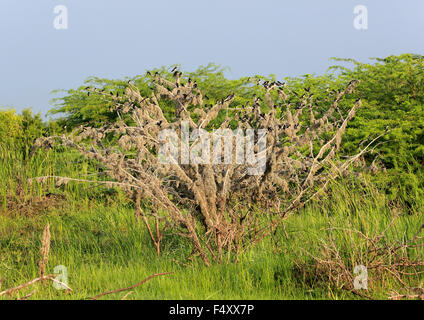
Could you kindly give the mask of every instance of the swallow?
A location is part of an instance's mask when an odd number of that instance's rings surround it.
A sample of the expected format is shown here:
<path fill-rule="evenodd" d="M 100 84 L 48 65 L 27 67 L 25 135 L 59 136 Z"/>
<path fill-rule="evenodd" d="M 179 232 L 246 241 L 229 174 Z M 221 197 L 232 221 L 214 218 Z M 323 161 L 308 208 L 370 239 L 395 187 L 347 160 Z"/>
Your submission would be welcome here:
<path fill-rule="evenodd" d="M 234 99 L 235 94 L 234 93 L 232 94 L 228 96 L 227 95 L 227 99 L 226 97 L 224 101 L 226 102 L 232 99 L 233 97 Z"/>
<path fill-rule="evenodd" d="M 171 71 L 171 73 L 175 72 L 177 68 L 178 67 L 174 67 Z"/>

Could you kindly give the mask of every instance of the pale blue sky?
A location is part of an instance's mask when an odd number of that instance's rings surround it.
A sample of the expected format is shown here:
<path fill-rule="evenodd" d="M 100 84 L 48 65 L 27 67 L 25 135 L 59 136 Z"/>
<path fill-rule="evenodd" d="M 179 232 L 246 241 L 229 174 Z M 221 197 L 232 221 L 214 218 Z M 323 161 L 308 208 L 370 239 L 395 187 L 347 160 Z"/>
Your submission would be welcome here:
<path fill-rule="evenodd" d="M 93 76 L 116 78 L 141 74 L 150 68 L 179 63 L 188 71 L 211 62 L 230 67 L 231 71 L 227 75 L 231 78 L 255 74 L 276 74 L 279 79 L 309 73 L 324 73 L 331 62 L 327 60 L 333 56 L 354 58 L 365 61 L 370 57 L 380 57 L 408 52 L 424 54 L 424 0 L 322 0 L 318 1 L 308 0 L 157 0 L 153 1 L 133 0 L 108 1 L 102 0 L 0 0 L 0 106 L 12 106 L 19 111 L 26 107 L 33 107 L 33 111 L 45 113 L 50 107 L 51 90 L 74 88 L 82 84 L 87 77 Z M 369 16 L 369 30 L 358 31 L 353 26 L 353 8 L 360 4 L 367 5 Z M 69 17 L 69 30 L 57 30 L 53 28 L 54 10 L 55 5 L 67 5 Z"/>

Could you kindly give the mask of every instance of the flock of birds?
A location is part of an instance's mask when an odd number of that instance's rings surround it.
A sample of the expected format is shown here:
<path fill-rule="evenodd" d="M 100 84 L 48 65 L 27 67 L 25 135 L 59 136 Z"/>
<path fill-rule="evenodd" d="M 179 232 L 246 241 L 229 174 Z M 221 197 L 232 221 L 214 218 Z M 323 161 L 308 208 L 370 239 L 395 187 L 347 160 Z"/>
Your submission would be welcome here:
<path fill-rule="evenodd" d="M 264 80 L 262 83 L 260 79 L 247 77 L 247 82 L 255 82 L 257 86 L 262 86 L 267 91 L 278 89 L 280 93 L 282 93 L 286 100 L 285 103 L 290 106 L 294 99 L 298 100 L 294 103 L 296 111 L 306 106 L 300 102 L 306 97 L 311 99 L 314 94 L 313 94 L 310 87 L 304 88 L 304 93 L 302 95 L 288 88 L 286 82 Z M 264 120 L 266 115 L 260 109 L 260 103 L 262 99 L 254 94 L 253 97 L 253 106 L 252 104 L 253 114 L 242 114 L 242 110 L 249 106 L 249 103 L 245 106 L 238 108 L 238 118 L 242 121 L 247 121 L 252 120 L 252 116 L 255 114 Z M 186 84 L 180 82 L 183 72 L 178 70 L 178 67 L 174 67 L 170 72 L 176 80 L 175 84 L 176 88 L 188 86 L 192 88 L 198 88 L 197 82 L 192 80 L 189 76 Z M 106 89 L 100 89 L 95 88 L 93 89 L 89 86 L 85 88 L 89 97 L 90 93 L 90 90 L 106 95 L 107 95 Z M 234 92 L 226 97 L 216 102 L 221 105 L 232 100 L 235 96 Z M 126 95 L 126 91 L 113 93 L 111 90 L 108 94 L 113 97 L 118 98 Z M 160 76 L 159 71 L 153 74 L 149 71 L 145 74 L 150 77 L 156 78 Z M 330 96 L 340 94 L 342 91 L 331 90 L 327 89 Z M 284 130 L 290 128 L 290 124 L 280 124 L 279 128 Z M 286 88 L 293 95 L 289 97 L 283 92 L 282 88 Z M 357 83 L 357 80 L 352 80 L 348 85 L 349 88 Z M 213 104 L 205 104 L 205 109 L 213 108 Z M 131 80 L 127 80 L 127 84 L 131 84 Z M 294 128 L 295 130 L 300 124 L 296 124 Z M 209 100 L 208 96 L 204 95 L 205 99 Z M 187 94 L 184 94 L 183 98 L 187 98 Z M 156 123 L 161 127 L 161 122 Z M 316 102 L 320 101 L 316 98 Z M 179 94 L 179 89 L 176 93 Z"/>

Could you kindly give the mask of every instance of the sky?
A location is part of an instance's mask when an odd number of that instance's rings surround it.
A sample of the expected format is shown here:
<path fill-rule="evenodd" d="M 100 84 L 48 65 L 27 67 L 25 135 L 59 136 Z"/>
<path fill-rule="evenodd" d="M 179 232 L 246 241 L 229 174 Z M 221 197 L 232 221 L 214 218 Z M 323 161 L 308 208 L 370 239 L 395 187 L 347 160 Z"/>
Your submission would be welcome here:
<path fill-rule="evenodd" d="M 90 76 L 120 78 L 142 74 L 152 68 L 181 64 L 183 70 L 193 71 L 198 67 L 212 62 L 230 69 L 226 75 L 230 78 L 259 74 L 264 75 L 275 74 L 278 79 L 309 73 L 323 74 L 331 64 L 330 57 L 353 58 L 365 62 L 372 57 L 384 57 L 394 54 L 411 53 L 424 54 L 424 1 L 420 0 L 295 0 L 157 0 L 153 1 L 135 0 L 0 0 L 0 107 L 13 107 L 19 112 L 28 107 L 44 115 L 51 108 L 52 90 L 77 88 Z M 355 17 L 354 8 L 359 5 L 365 5 L 368 15 L 368 28 L 358 30 L 354 24 Z M 54 23 L 58 13 L 53 11 L 57 5 L 64 5 L 67 9 L 68 29 L 56 29 Z"/>

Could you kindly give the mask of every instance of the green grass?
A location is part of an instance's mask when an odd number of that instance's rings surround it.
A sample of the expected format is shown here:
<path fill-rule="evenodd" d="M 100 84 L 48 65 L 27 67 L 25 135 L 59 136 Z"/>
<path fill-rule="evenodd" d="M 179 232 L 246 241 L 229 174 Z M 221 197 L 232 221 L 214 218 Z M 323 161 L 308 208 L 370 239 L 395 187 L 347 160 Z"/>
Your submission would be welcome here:
<path fill-rule="evenodd" d="M 357 237 L 346 232 L 343 228 L 356 229 L 371 236 L 382 231 L 392 219 L 395 212 L 400 214 L 393 228 L 386 234 L 385 242 L 410 239 L 424 221 L 422 200 L 414 211 L 406 215 L 401 204 L 395 207 L 390 206 L 385 196 L 374 186 L 346 180 L 334 185 L 330 192 L 322 196 L 319 202 L 313 202 L 288 219 L 276 233 L 241 255 L 239 263 L 215 264 L 207 268 L 197 259 L 186 264 L 186 259 L 191 251 L 191 244 L 168 231 L 162 243 L 161 255 L 157 256 L 144 225 L 135 223 L 132 206 L 119 191 L 107 193 L 105 189 L 73 183 L 58 189 L 50 182 L 45 185 L 28 185 L 25 178 L 47 174 L 63 174 L 73 177 L 89 174 L 91 166 L 85 161 L 73 163 L 79 156 L 52 152 L 34 157 L 26 163 L 17 157 L 3 158 L 0 173 L 1 190 L 0 203 L 0 278 L 4 278 L 1 291 L 37 277 L 42 233 L 45 226 L 49 221 L 52 238 L 47 272 L 52 273 L 56 265 L 63 265 L 67 267 L 69 285 L 74 291 L 67 293 L 55 289 L 50 282 L 46 285 L 38 284 L 17 293 L 14 297 L 22 296 L 37 288 L 31 299 L 83 299 L 107 291 L 130 286 L 155 273 L 170 272 L 174 274 L 155 278 L 135 289 L 128 299 L 358 299 L 359 297 L 302 272 L 302 266 L 306 268 L 314 261 L 309 255 L 320 257 L 323 246 L 332 236 L 348 262 L 355 258 L 353 253 L 359 242 Z M 60 205 L 50 206 L 41 211 L 27 211 L 24 206 L 31 206 L 31 199 L 43 195 L 48 192 L 64 194 L 65 198 Z M 403 287 L 392 277 L 376 281 L 372 294 L 375 298 L 386 299 L 391 290 L 399 290 Z M 422 247 L 409 252 L 411 257 L 423 255 Z M 126 293 L 116 293 L 101 299 L 119 299 Z M 17 203 L 21 203 L 22 207 L 6 205 L 6 198 Z M 424 279 L 417 277 L 411 285 L 418 286 Z M 24 192 L 18 193 L 20 183 Z M 333 232 L 329 232 L 329 226 L 336 228 Z"/>

